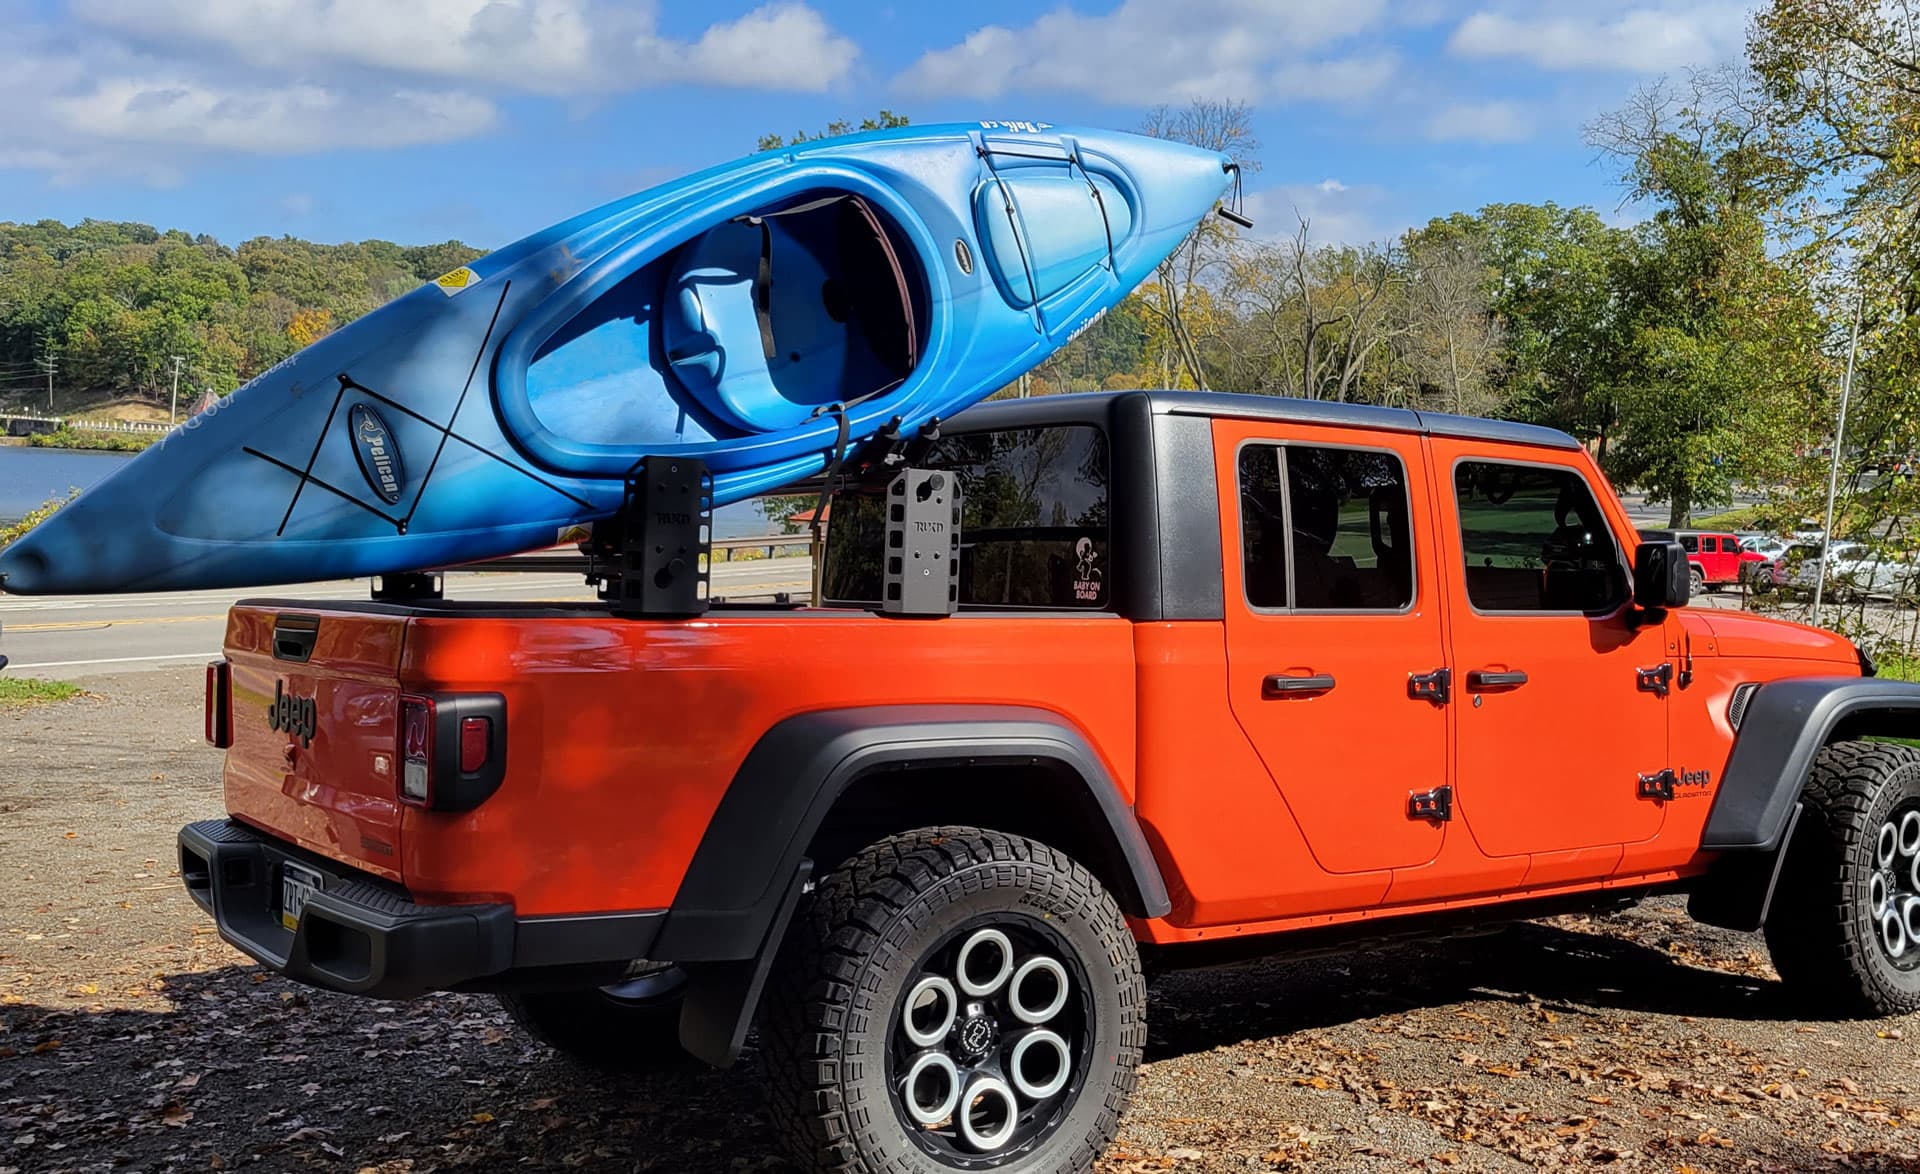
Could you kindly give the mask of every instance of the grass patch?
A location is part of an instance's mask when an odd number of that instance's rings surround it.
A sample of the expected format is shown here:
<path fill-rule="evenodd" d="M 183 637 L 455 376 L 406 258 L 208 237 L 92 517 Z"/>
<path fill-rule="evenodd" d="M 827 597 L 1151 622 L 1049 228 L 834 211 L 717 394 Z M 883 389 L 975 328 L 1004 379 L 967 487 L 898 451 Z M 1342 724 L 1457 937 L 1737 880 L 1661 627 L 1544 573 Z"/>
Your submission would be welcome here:
<path fill-rule="evenodd" d="M 1708 516 L 1694 518 L 1692 529 L 1737 531 L 1750 530 L 1768 530 L 1772 519 L 1768 517 L 1765 507 L 1755 507 L 1739 508 Z"/>
<path fill-rule="evenodd" d="M 1884 679 L 1912 682 L 1920 682 L 1920 658 L 1903 652 L 1887 651 L 1876 657 L 1877 676 Z"/>
<path fill-rule="evenodd" d="M 126 452 L 140 452 L 159 442 L 167 434 L 162 432 L 127 433 L 107 431 L 87 430 L 83 428 L 63 427 L 52 432 L 33 435 L 29 440 L 32 446 L 69 449 Z"/>
<path fill-rule="evenodd" d="M 32 678 L 0 677 L 0 708 L 13 707 L 66 700 L 79 695 L 84 691 L 77 686 L 67 682 L 42 680 Z"/>

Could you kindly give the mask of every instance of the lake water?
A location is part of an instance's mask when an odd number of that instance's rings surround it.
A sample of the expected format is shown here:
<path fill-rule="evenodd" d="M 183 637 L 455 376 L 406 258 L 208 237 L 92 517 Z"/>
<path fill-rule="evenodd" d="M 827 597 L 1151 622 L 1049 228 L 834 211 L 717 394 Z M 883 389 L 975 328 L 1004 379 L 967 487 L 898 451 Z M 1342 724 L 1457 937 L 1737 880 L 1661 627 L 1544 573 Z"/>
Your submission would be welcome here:
<path fill-rule="evenodd" d="M 134 454 L 98 452 L 0 445 L 0 525 L 16 520 L 50 499 L 66 497 L 71 488 L 86 489 L 124 465 Z M 753 502 L 742 502 L 717 509 L 714 524 L 714 537 L 758 536 L 772 529 L 759 513 Z"/>
<path fill-rule="evenodd" d="M 0 523 L 16 520 L 50 499 L 66 497 L 71 488 L 85 489 L 122 467 L 134 454 L 0 445 Z"/>

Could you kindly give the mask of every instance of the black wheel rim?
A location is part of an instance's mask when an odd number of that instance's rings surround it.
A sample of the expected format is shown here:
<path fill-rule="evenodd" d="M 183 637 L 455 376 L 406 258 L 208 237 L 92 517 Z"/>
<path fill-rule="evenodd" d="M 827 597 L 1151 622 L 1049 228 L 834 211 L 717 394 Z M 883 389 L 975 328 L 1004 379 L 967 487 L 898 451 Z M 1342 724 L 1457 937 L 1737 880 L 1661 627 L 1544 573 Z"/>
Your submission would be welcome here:
<path fill-rule="evenodd" d="M 1085 971 L 1063 937 L 1051 925 L 1023 915 L 999 914 L 975 919 L 944 935 L 917 961 L 889 1018 L 886 1075 L 890 1099 L 902 1126 L 926 1154 L 954 1169 L 983 1170 L 1004 1166 L 1038 1149 L 1067 1117 L 1086 1082 L 1094 1020 L 1090 986 Z"/>
<path fill-rule="evenodd" d="M 1895 806 L 1877 827 L 1866 848 L 1869 853 L 1869 872 L 1865 896 L 1867 917 L 1883 959 L 1902 972 L 1920 969 L 1920 799 L 1910 799 Z"/>

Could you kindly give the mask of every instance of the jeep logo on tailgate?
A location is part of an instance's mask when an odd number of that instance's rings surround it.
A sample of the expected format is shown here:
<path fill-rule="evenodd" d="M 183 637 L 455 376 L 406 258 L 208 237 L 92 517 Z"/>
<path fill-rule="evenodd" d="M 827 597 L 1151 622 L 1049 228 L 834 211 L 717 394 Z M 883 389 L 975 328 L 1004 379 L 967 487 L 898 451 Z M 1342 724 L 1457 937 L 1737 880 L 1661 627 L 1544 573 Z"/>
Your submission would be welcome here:
<path fill-rule="evenodd" d="M 276 680 L 276 698 L 267 706 L 270 728 L 274 730 L 283 730 L 300 738 L 303 746 L 309 747 L 317 725 L 317 706 L 314 698 L 300 698 L 286 691 L 284 680 Z"/>

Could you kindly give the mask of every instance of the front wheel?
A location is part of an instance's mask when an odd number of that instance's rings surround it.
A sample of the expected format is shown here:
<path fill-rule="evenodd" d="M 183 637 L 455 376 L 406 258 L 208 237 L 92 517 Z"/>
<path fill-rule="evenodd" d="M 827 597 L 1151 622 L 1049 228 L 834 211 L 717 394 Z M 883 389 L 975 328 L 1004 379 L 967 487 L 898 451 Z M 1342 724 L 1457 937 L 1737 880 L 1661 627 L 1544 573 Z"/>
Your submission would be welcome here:
<path fill-rule="evenodd" d="M 1765 929 L 1773 964 L 1789 987 L 1804 998 L 1809 1014 L 1895 1015 L 1920 1010 L 1920 751 L 1898 744 L 1842 741 L 1825 747 L 1816 759 L 1804 793 L 1802 814 L 1786 856 Z"/>
<path fill-rule="evenodd" d="M 801 1169 L 856 1172 L 1087 1171 L 1113 1137 L 1135 1081 L 1145 1039 L 1145 991 L 1136 944 L 1113 898 L 1084 867 L 1040 842 L 979 829 L 954 827 L 917 831 L 882 840 L 823 879 L 782 947 L 762 1029 L 775 1115 Z"/>

